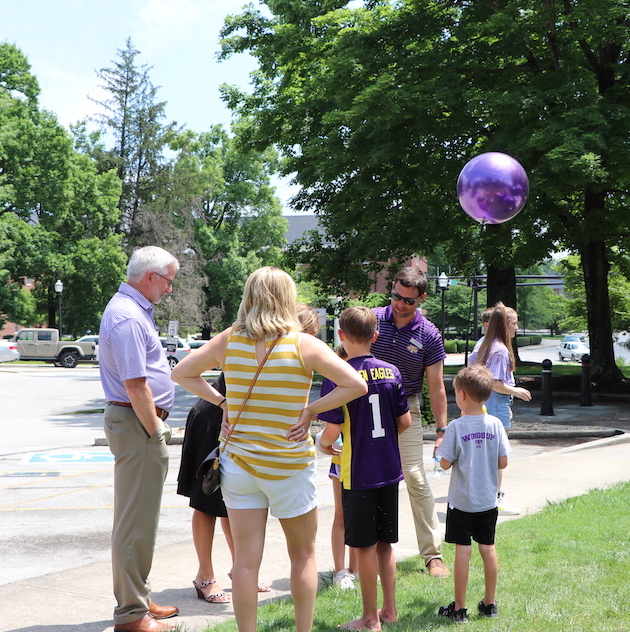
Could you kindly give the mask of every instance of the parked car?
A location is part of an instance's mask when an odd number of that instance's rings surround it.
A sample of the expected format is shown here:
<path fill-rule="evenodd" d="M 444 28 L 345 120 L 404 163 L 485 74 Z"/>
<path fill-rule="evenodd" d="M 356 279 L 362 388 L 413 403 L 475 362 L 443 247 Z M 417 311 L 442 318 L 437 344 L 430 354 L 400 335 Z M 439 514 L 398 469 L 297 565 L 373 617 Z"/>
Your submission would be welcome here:
<path fill-rule="evenodd" d="M 204 339 L 199 339 L 197 340 L 192 340 L 188 341 L 190 346 L 193 350 L 198 348 L 204 345 L 208 340 Z"/>
<path fill-rule="evenodd" d="M 0 362 L 6 362 L 15 361 L 20 359 L 20 354 L 17 345 L 14 341 L 2 339 L 0 342 Z"/>
<path fill-rule="evenodd" d="M 562 361 L 569 360 L 575 362 L 581 361 L 582 356 L 586 354 L 590 354 L 590 349 L 587 343 L 579 341 L 568 341 L 560 344 L 558 348 L 559 359 Z"/>
<path fill-rule="evenodd" d="M 572 342 L 583 342 L 585 341 L 585 337 L 584 335 L 576 334 L 569 334 L 564 336 L 561 342 L 561 346 L 563 343 Z"/>
<path fill-rule="evenodd" d="M 160 340 L 167 356 L 171 369 L 191 352 L 191 348 L 187 341 L 181 338 L 177 338 L 177 347 L 174 352 L 167 350 L 167 337 L 160 337 Z"/>
<path fill-rule="evenodd" d="M 94 352 L 95 357 L 94 358 L 97 362 L 98 360 L 98 336 L 96 335 L 85 335 L 77 340 L 77 342 L 90 342 L 94 343 L 95 347 Z"/>
<path fill-rule="evenodd" d="M 15 341 L 17 345 L 21 360 L 42 361 L 52 363 L 56 366 L 68 368 L 75 368 L 79 362 L 89 362 L 94 360 L 94 343 L 90 342 L 65 341 L 59 339 L 59 330 L 52 328 L 22 328 L 15 336 Z"/>

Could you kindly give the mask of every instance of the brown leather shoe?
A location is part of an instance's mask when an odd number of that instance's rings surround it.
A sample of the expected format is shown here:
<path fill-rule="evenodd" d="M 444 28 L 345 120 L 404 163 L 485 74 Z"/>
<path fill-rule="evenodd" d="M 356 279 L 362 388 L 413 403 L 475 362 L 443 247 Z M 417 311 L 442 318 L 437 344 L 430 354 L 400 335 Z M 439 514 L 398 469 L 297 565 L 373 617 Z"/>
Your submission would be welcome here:
<path fill-rule="evenodd" d="M 164 624 L 156 620 L 154 616 L 150 613 L 148 613 L 141 618 L 126 624 L 119 624 L 114 626 L 114 632 L 175 632 L 177 627 Z"/>
<path fill-rule="evenodd" d="M 179 612 L 178 607 L 168 606 L 160 606 L 151 600 L 150 604 L 149 611 L 156 619 L 164 619 L 176 616 Z"/>

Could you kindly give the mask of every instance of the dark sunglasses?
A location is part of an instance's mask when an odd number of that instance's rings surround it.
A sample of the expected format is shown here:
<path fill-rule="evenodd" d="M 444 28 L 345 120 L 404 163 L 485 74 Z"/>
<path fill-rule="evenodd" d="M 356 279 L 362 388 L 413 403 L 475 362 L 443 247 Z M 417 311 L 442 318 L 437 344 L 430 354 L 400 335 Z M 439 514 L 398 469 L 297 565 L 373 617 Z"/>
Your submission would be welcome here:
<path fill-rule="evenodd" d="M 395 301 L 399 301 L 403 300 L 406 305 L 411 306 L 418 302 L 420 299 L 420 297 L 414 298 L 403 297 L 397 293 L 393 292 L 391 294 L 391 298 Z"/>

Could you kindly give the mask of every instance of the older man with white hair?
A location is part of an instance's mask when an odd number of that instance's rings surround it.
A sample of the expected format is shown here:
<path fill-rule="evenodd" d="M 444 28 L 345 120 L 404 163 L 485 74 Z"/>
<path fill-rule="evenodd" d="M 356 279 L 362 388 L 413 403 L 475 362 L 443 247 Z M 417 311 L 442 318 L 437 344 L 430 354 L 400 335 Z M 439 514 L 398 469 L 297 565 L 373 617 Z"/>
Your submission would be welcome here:
<path fill-rule="evenodd" d="M 134 251 L 128 264 L 127 281 L 122 283 L 104 311 L 99 332 L 99 359 L 101 380 L 107 402 L 104 415 L 104 429 L 115 460 L 114 486 L 115 502 L 112 538 L 112 560 L 114 591 L 117 603 L 114 613 L 114 631 L 119 632 L 160 632 L 177 629 L 157 621 L 179 613 L 177 607 L 159 606 L 152 601 L 148 577 L 152 564 L 164 483 L 168 469 L 167 443 L 172 431 L 165 422 L 174 401 L 174 385 L 170 378 L 170 368 L 162 347 L 154 321 L 154 307 L 166 294 L 170 294 L 180 264 L 173 255 L 159 247 L 148 246 Z"/>

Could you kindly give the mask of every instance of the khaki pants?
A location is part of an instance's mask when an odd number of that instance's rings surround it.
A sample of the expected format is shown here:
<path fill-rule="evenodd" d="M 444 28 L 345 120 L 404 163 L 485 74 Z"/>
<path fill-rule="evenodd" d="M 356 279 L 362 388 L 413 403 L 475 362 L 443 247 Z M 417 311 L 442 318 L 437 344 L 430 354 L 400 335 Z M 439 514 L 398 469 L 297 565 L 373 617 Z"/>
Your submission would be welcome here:
<path fill-rule="evenodd" d="M 114 519 L 112 535 L 112 563 L 114 592 L 117 602 L 114 612 L 114 624 L 126 624 L 144 616 L 149 611 L 150 597 L 150 587 L 148 576 L 151 569 L 159 519 L 163 486 L 167 474 L 169 458 L 166 443 L 172 432 L 166 424 L 150 438 L 132 408 L 107 404 L 104 416 L 104 429 L 111 451 L 115 457 L 114 490 Z"/>
<path fill-rule="evenodd" d="M 433 495 L 427 479 L 423 463 L 423 433 L 419 399 L 418 395 L 413 395 L 408 398 L 412 421 L 410 427 L 399 436 L 399 444 L 403 473 L 409 496 L 420 555 L 426 564 L 433 558 L 442 557 L 441 548 L 441 532 Z"/>

